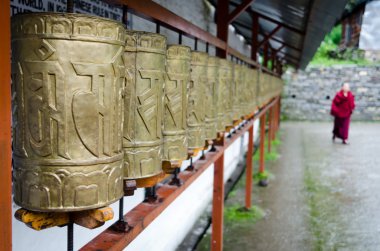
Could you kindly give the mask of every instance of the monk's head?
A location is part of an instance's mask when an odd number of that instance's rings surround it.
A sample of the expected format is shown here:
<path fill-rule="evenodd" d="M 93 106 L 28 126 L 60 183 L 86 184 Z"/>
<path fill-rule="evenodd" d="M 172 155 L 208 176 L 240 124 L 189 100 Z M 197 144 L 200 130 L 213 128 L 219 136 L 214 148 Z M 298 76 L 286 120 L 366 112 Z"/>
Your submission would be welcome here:
<path fill-rule="evenodd" d="M 350 91 L 350 88 L 349 83 L 346 82 L 342 84 L 342 90 L 346 93 Z"/>

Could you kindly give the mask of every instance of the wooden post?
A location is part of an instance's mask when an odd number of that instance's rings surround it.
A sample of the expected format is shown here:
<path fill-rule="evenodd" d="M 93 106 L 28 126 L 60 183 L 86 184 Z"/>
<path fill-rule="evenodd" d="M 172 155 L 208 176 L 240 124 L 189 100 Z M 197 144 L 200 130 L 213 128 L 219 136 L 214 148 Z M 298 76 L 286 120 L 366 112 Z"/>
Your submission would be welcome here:
<path fill-rule="evenodd" d="M 263 52 L 263 66 L 266 67 L 268 66 L 269 49 L 269 47 L 268 43 L 267 41 L 264 45 Z"/>
<path fill-rule="evenodd" d="M 0 230 L 0 250 L 12 250 L 12 206 L 11 169 L 11 82 L 10 78 L 11 74 L 11 65 L 10 60 L 11 46 L 10 42 L 11 38 L 10 27 L 10 0 L 2 0 L 0 3 L 0 23 L 1 27 L 0 38 L 0 96 L 0 147 L 0 212 L 1 219 Z"/>
<path fill-rule="evenodd" d="M 211 249 L 213 251 L 223 251 L 223 226 L 224 192 L 224 154 L 221 154 L 214 164 L 214 176 L 213 191 L 212 214 L 212 228 Z"/>
<path fill-rule="evenodd" d="M 217 3 L 216 17 L 217 31 L 217 37 L 223 41 L 227 43 L 228 43 L 228 28 L 229 22 L 228 24 L 229 6 L 229 0 L 218 0 Z M 227 51 L 224 49 L 217 48 L 217 53 L 216 51 L 217 56 L 223 58 L 227 58 Z"/>
<path fill-rule="evenodd" d="M 271 145 L 273 130 L 273 124 L 274 126 L 273 119 L 273 108 L 272 106 L 269 110 L 268 123 L 269 128 L 268 131 L 268 152 L 271 152 Z"/>
<path fill-rule="evenodd" d="M 278 101 L 276 98 L 276 102 L 273 107 L 273 126 L 272 124 L 273 128 L 272 135 L 272 140 L 275 140 L 277 131 L 277 121 L 278 113 L 277 115 L 278 111 L 277 106 Z"/>
<path fill-rule="evenodd" d="M 265 161 L 264 157 L 265 152 L 265 148 L 264 144 L 265 140 L 265 130 L 266 114 L 264 113 L 260 118 L 260 153 L 259 168 L 259 172 L 262 173 L 265 171 Z"/>
<path fill-rule="evenodd" d="M 245 208 L 250 210 L 251 206 L 251 198 L 253 173 L 253 165 L 252 161 L 253 153 L 253 144 L 254 138 L 253 129 L 253 125 L 249 128 L 248 132 L 249 132 L 247 155 L 246 156 L 246 181 Z"/>

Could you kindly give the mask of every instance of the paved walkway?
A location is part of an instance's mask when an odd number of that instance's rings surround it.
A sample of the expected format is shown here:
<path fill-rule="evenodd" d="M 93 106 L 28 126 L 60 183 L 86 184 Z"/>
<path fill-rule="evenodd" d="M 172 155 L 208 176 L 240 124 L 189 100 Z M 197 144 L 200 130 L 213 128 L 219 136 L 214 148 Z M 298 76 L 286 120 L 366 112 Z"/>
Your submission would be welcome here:
<path fill-rule="evenodd" d="M 267 188 L 254 187 L 254 203 L 265 210 L 267 216 L 255 224 L 244 224 L 229 226 L 225 226 L 225 250 L 292 251 L 307 250 L 352 250 L 365 251 L 380 250 L 380 123 L 352 123 L 350 133 L 350 146 L 343 145 L 338 142 L 332 144 L 331 137 L 332 124 L 328 123 L 304 123 L 289 122 L 281 124 L 282 137 L 282 144 L 280 148 L 280 158 L 276 161 L 267 163 L 268 170 L 273 174 L 270 184 Z M 244 201 L 242 189 L 238 193 L 239 200 Z"/>

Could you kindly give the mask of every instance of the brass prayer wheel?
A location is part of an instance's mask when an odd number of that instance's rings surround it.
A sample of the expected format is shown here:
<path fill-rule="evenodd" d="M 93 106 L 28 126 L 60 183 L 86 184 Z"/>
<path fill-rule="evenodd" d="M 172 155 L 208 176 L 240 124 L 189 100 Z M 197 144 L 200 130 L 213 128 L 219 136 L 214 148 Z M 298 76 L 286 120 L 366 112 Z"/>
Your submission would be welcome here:
<path fill-rule="evenodd" d="M 188 148 L 193 151 L 199 149 L 203 148 L 205 144 L 205 110 L 210 108 L 205 107 L 205 96 L 207 76 L 207 70 L 208 54 L 203 52 L 193 51 L 191 54 L 191 69 L 189 89 L 188 110 L 187 116 L 188 134 Z"/>
<path fill-rule="evenodd" d="M 164 97 L 164 126 L 163 130 L 164 148 L 164 160 L 171 161 L 174 166 L 179 167 L 180 163 L 187 158 L 188 154 L 187 149 L 188 145 L 187 138 L 187 128 L 186 117 L 188 99 L 187 94 L 187 88 L 190 77 L 190 64 L 191 56 L 190 47 L 179 45 L 170 45 L 167 50 L 167 63 L 166 70 L 167 74 L 165 82 Z"/>
<path fill-rule="evenodd" d="M 211 140 L 217 138 L 217 102 L 218 94 L 217 89 L 218 85 L 217 85 L 219 70 L 218 72 L 219 66 L 219 57 L 210 56 L 208 57 L 207 72 L 206 94 L 204 107 L 206 111 L 205 116 L 205 134 L 206 140 Z"/>
<path fill-rule="evenodd" d="M 243 90 L 241 90 L 242 85 L 243 86 L 241 82 L 242 78 L 242 71 L 241 73 L 242 66 L 234 63 L 233 68 L 234 66 L 233 87 L 232 99 L 233 117 L 233 121 L 235 122 L 239 122 L 241 118 L 241 111 L 242 97 L 241 97 Z"/>
<path fill-rule="evenodd" d="M 218 71 L 219 73 L 218 78 L 217 99 L 217 131 L 220 132 L 224 132 L 225 130 L 225 121 L 224 117 L 225 115 L 226 101 L 225 97 L 227 92 L 227 79 L 229 63 L 226 59 L 220 59 L 219 62 L 219 67 Z"/>
<path fill-rule="evenodd" d="M 36 13 L 18 15 L 12 18 L 12 69 L 13 101 L 13 158 L 14 202 L 29 210 L 46 212 L 53 211 L 76 211 L 101 207 L 120 199 L 123 195 L 123 163 L 122 140 L 124 76 L 123 51 L 125 40 L 125 32 L 123 24 L 106 19 L 78 14 Z"/>
<path fill-rule="evenodd" d="M 260 72 L 259 75 L 259 95 L 258 100 L 260 108 L 262 106 L 263 106 L 266 100 L 266 96 L 267 90 L 266 92 L 267 86 L 267 74 L 263 72 Z"/>
<path fill-rule="evenodd" d="M 251 110 L 252 115 L 254 113 L 257 107 L 257 90 L 258 74 L 258 70 L 256 69 L 250 69 L 250 76 L 251 82 L 249 87 L 250 99 L 249 105 Z"/>
<path fill-rule="evenodd" d="M 157 183 L 162 174 L 163 141 L 162 128 L 163 106 L 163 94 L 166 56 L 166 38 L 161 35 L 152 33 L 137 31 L 130 31 L 126 30 L 126 43 L 124 56 L 124 60 L 126 68 L 126 91 L 124 111 L 125 113 L 123 141 L 124 157 L 124 179 L 129 180 L 136 180 L 137 187 L 149 187 Z"/>
<path fill-rule="evenodd" d="M 245 119 L 246 111 L 248 110 L 247 107 L 248 102 L 247 87 L 248 87 L 245 74 L 245 70 L 246 66 L 242 65 L 240 67 L 240 94 L 239 92 L 240 99 L 239 112 L 241 116 L 242 119 Z"/>
<path fill-rule="evenodd" d="M 252 85 L 252 81 L 251 77 L 249 73 L 250 69 L 246 66 L 243 67 L 243 72 L 245 80 L 245 99 L 244 97 L 245 103 L 245 115 L 248 119 L 252 111 L 250 105 L 252 97 L 251 92 Z"/>
<path fill-rule="evenodd" d="M 227 61 L 228 65 L 227 69 L 226 80 L 225 88 L 223 93 L 223 97 L 225 100 L 224 105 L 225 103 L 224 120 L 224 126 L 228 128 L 233 126 L 233 98 L 235 94 L 234 91 L 234 84 L 235 86 L 234 79 L 234 70 L 233 63 L 229 61 Z"/>

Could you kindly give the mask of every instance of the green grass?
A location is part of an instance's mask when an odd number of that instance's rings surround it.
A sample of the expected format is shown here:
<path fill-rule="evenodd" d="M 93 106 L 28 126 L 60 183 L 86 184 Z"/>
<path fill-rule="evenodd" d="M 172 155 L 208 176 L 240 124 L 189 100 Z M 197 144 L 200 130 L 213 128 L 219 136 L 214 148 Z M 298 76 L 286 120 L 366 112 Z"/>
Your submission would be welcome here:
<path fill-rule="evenodd" d="M 275 139 L 271 143 L 271 152 L 268 152 L 268 141 L 267 139 L 268 137 L 266 133 L 265 140 L 266 138 L 264 145 L 265 150 L 264 159 L 266 161 L 273 161 L 277 160 L 279 156 L 278 149 L 278 148 L 281 144 L 280 136 L 278 132 Z M 253 158 L 255 162 L 256 161 L 259 161 L 260 157 L 259 151 L 257 151 Z"/>
<path fill-rule="evenodd" d="M 261 181 L 262 180 L 266 180 L 271 177 L 273 177 L 273 174 L 266 170 L 264 172 L 260 172 L 256 173 L 253 175 L 254 183 L 257 183 Z"/>
<path fill-rule="evenodd" d="M 252 206 L 252 208 L 251 209 L 247 209 L 238 205 L 233 205 L 224 208 L 224 216 L 227 221 L 234 221 L 232 222 L 241 221 L 249 221 L 254 223 L 255 222 L 263 218 L 265 214 L 264 210 L 260 208 L 257 206 Z"/>

